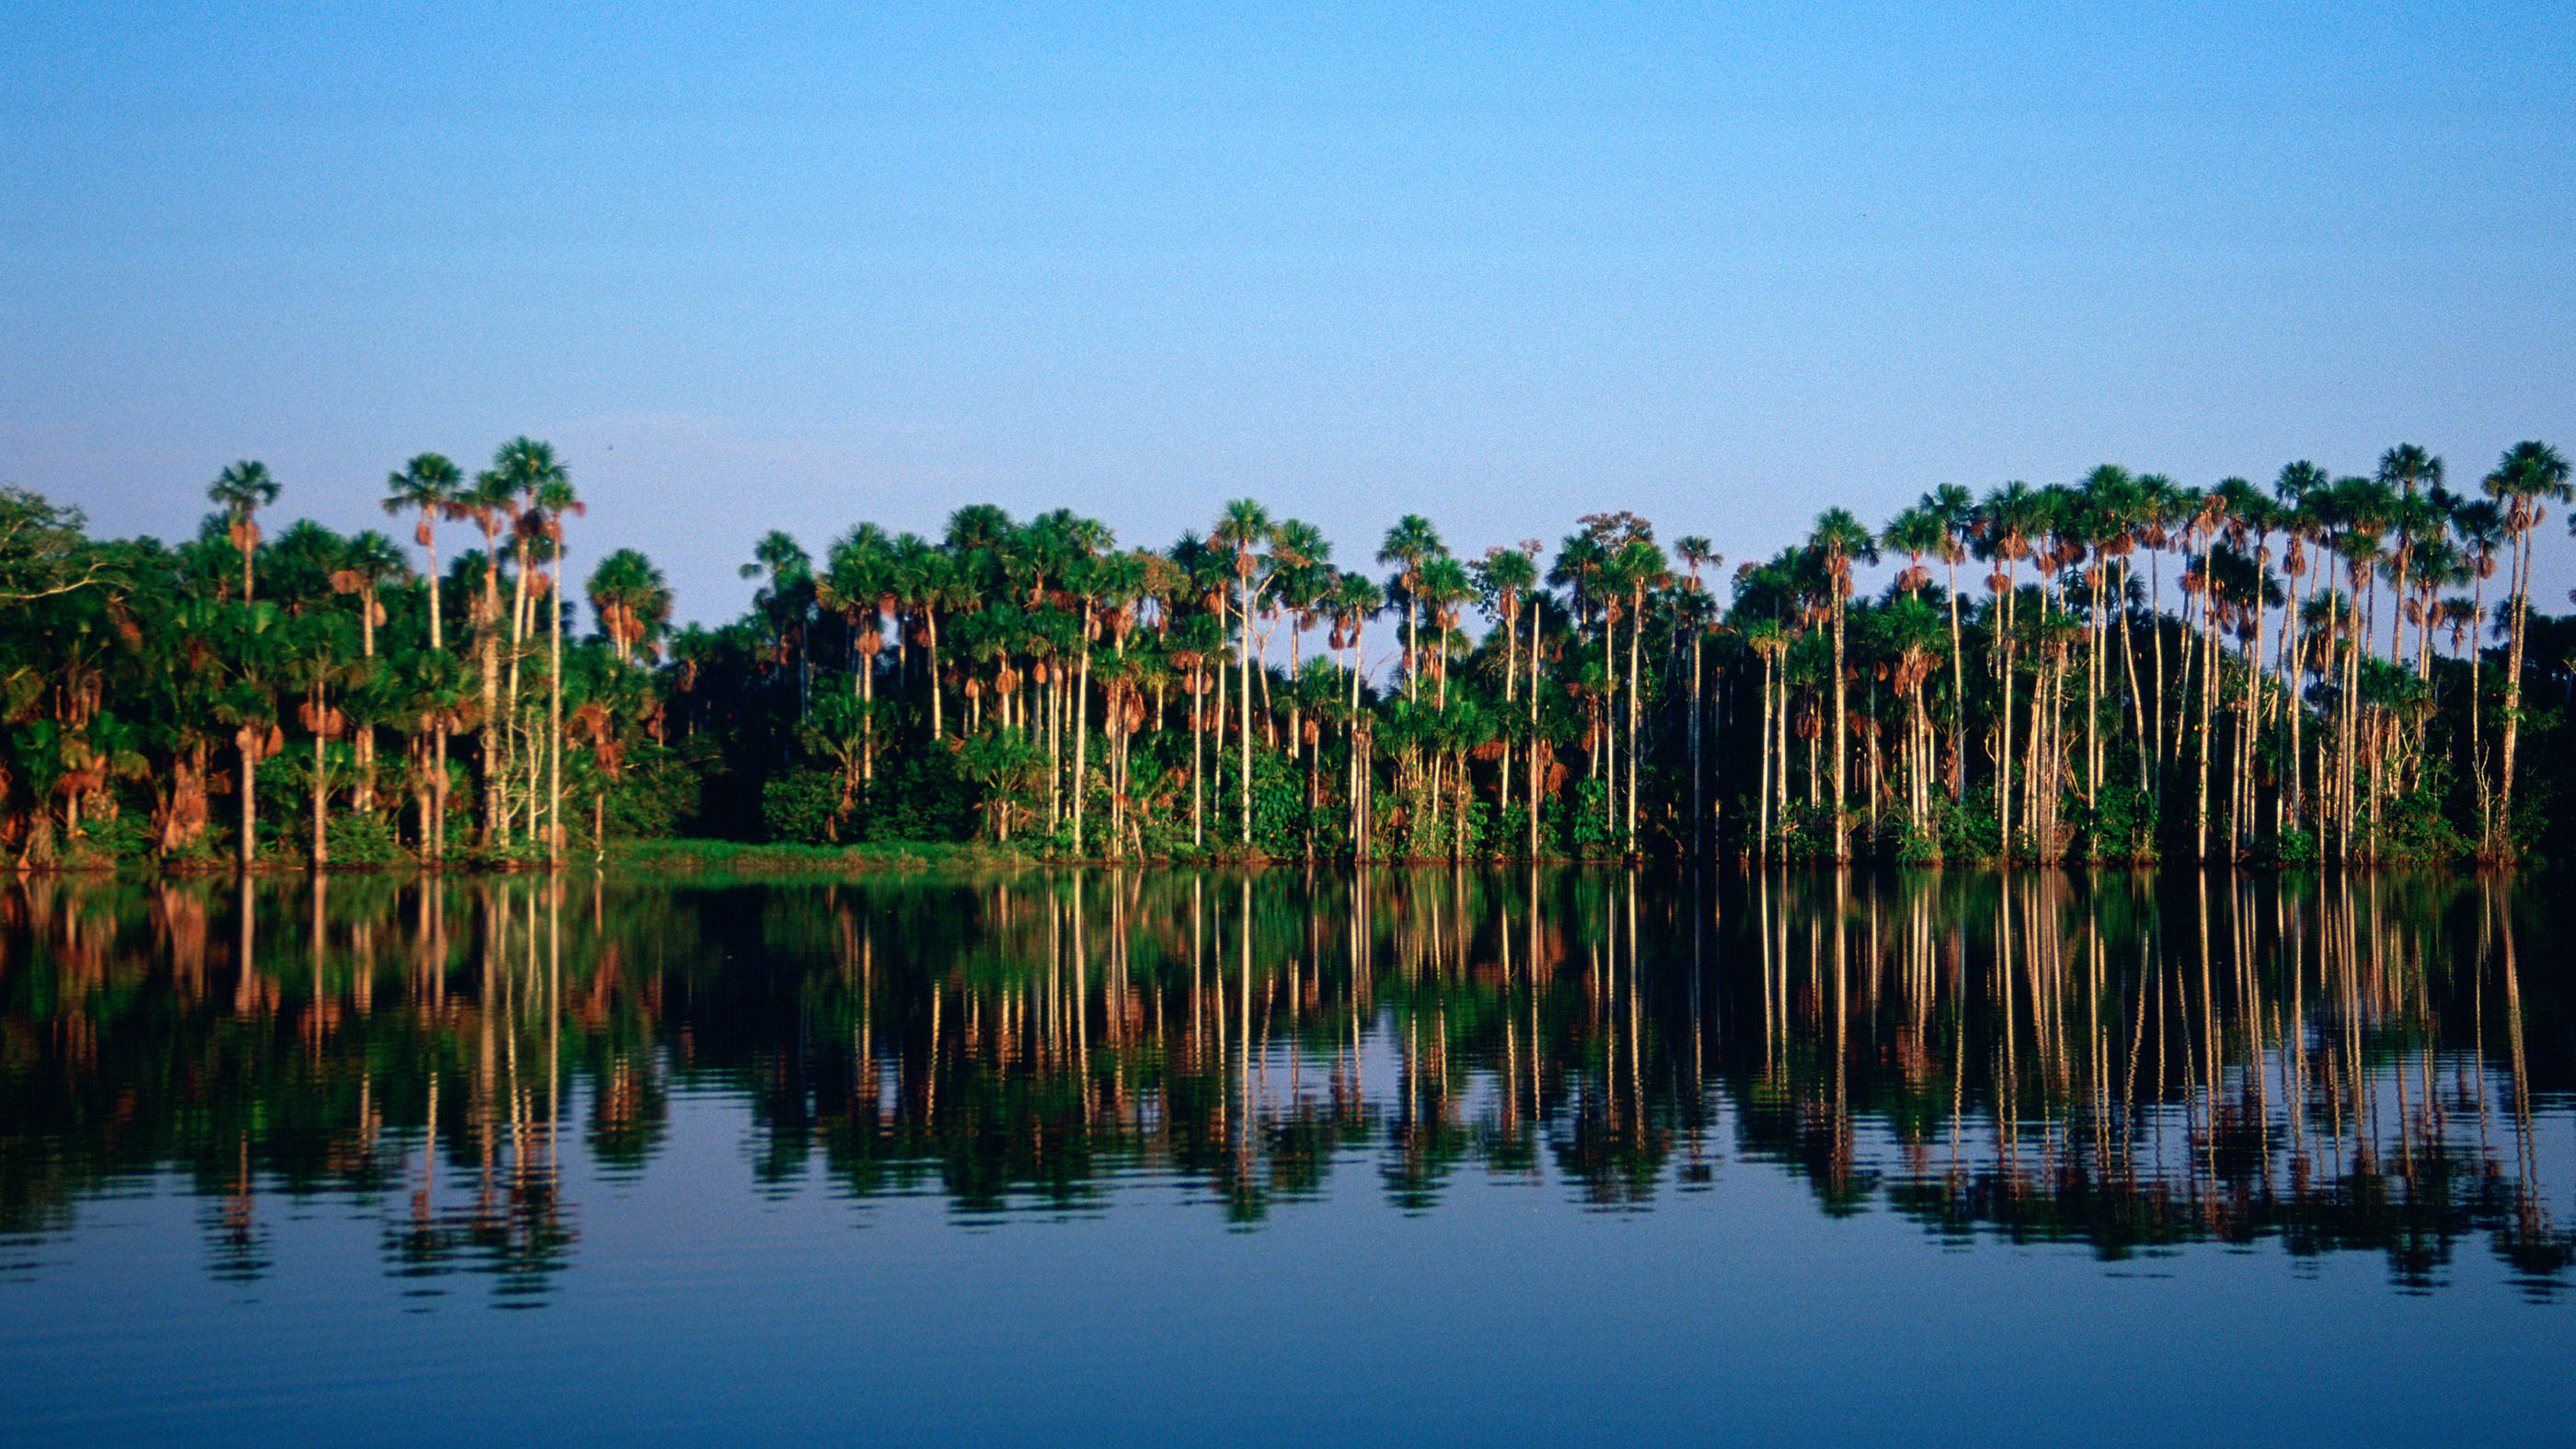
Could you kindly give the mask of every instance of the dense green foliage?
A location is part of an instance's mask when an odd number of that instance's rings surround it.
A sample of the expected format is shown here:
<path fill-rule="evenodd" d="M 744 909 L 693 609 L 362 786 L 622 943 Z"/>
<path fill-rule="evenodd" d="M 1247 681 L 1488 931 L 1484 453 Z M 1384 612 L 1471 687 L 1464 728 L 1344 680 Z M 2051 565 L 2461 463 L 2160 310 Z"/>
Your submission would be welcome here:
<path fill-rule="evenodd" d="M 2550 501 L 2572 496 L 2566 460 L 2539 442 L 2515 445 L 2472 494 L 2447 488 L 2439 459 L 2401 445 L 2366 479 L 2292 463 L 2267 491 L 2235 478 L 2204 491 L 2106 466 L 2071 486 L 1936 489 L 1879 529 L 1829 508 L 1801 541 L 1728 574 L 1704 538 L 1662 546 L 1646 519 L 1590 514 L 1548 555 L 1536 540 L 1462 560 L 1423 517 L 1400 518 L 1373 553 L 1381 575 L 1340 567 L 1318 530 L 1242 499 L 1167 549 L 1117 548 L 1108 527 L 1061 510 L 1022 523 L 987 505 L 958 509 L 937 541 L 858 524 L 816 557 L 772 532 L 743 571 L 762 585 L 743 620 L 671 630 L 672 594 L 647 557 L 618 550 L 587 581 L 588 633 L 553 574 L 578 498 L 546 445 L 518 438 L 474 478 L 428 454 L 388 478 L 387 511 L 412 518 L 424 572 L 383 534 L 260 528 L 280 489 L 259 463 L 234 464 L 208 490 L 218 509 L 192 541 L 90 540 L 77 513 L 15 488 L 0 494 L 0 597 L 6 788 L 0 847 L 25 865 L 115 860 L 502 864 L 669 836 L 826 845 L 983 840 L 1041 856 L 1104 858 L 1727 855 L 1770 859 L 2416 861 L 2567 856 L 2549 808 L 2566 782 L 2565 707 L 2576 678 L 2576 621 L 2531 610 L 2532 553 Z M 462 523 L 475 542 L 440 572 L 439 525 Z M 1856 579 L 1882 560 L 1893 574 L 1873 595 Z"/>

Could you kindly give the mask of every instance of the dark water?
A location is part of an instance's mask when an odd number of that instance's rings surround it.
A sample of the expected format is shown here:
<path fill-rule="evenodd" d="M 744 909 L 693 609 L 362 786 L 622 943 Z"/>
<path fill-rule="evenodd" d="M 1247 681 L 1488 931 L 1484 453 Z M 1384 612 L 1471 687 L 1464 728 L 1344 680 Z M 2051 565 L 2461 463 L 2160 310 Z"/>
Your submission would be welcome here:
<path fill-rule="evenodd" d="M 11 1442 L 816 1438 L 878 1442 L 2320 1441 L 2395 1437 L 2564 1444 L 2576 1435 L 2576 1028 L 2571 909 L 2540 884 L 2049 876 L 1662 878 L 1606 873 L 1195 876 L 1097 872 L 731 887 L 580 880 L 142 885 L 41 881 L 0 891 L 0 1433 Z"/>

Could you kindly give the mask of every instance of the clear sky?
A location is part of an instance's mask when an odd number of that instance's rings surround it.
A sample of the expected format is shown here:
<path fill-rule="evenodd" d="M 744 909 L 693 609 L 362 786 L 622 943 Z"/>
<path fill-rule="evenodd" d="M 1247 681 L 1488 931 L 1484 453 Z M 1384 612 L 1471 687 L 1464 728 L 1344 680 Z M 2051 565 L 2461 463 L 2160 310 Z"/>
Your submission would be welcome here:
<path fill-rule="evenodd" d="M 260 457 L 286 484 L 281 513 L 374 527 L 384 473 L 425 449 L 480 467 L 514 433 L 552 440 L 593 508 L 574 534 L 576 567 L 631 542 L 666 566 L 686 618 L 729 618 L 751 589 L 733 575 L 760 531 L 783 526 L 816 551 L 858 518 L 931 533 L 955 505 L 1071 506 L 1155 546 L 1244 494 L 1323 526 L 1345 565 L 1364 561 L 1398 512 L 1427 513 L 1458 549 L 1569 532 L 1576 513 L 1626 507 L 1741 558 L 1781 547 L 1834 502 L 1877 522 L 1935 482 L 2065 481 L 2106 460 L 2200 484 L 2305 457 L 2360 472 L 2391 442 L 2422 442 L 2471 482 L 2521 437 L 2576 445 L 2576 28 L 2565 5 L 1839 6 L 988 7 L 16 4 L 0 30 L 0 477 L 86 508 L 102 531 L 187 534 L 225 462 Z"/>

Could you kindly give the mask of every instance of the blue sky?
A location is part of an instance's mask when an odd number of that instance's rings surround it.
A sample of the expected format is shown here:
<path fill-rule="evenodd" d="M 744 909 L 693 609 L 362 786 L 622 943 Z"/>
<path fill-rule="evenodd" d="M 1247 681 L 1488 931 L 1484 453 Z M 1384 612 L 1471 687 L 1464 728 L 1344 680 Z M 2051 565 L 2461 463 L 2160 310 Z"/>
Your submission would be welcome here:
<path fill-rule="evenodd" d="M 689 618 L 727 618 L 749 595 L 733 571 L 769 526 L 820 548 L 858 518 L 929 532 L 960 503 L 1074 507 L 1157 546 L 1244 494 L 1323 526 L 1345 565 L 1363 561 L 1398 512 L 1427 513 L 1459 549 L 1568 532 L 1578 512 L 1626 507 L 1741 558 L 1779 548 L 1835 502 L 1878 521 L 1933 483 L 2067 480 L 2106 460 L 2200 484 L 2305 457 L 2360 472 L 2391 442 L 2420 441 L 2471 481 L 2520 437 L 2576 443 L 2576 34 L 2563 7 L 1560 7 L 1002 7 L 20 6 L 0 26 L 0 477 L 81 505 L 109 532 L 187 533 L 225 462 L 261 457 L 287 485 L 282 511 L 373 527 L 383 474 L 426 448 L 477 466 L 514 433 L 553 440 L 591 504 L 576 555 L 637 543 L 665 565 Z"/>

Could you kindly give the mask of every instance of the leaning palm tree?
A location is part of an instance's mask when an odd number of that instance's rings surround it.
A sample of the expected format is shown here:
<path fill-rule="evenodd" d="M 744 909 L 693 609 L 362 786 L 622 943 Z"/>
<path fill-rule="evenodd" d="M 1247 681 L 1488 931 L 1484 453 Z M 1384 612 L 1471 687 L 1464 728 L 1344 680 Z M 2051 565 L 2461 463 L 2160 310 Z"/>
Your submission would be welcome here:
<path fill-rule="evenodd" d="M 227 523 L 226 535 L 240 554 L 243 601 L 252 601 L 254 591 L 253 559 L 261 536 L 255 519 L 259 509 L 275 502 L 282 488 L 263 464 L 255 460 L 241 460 L 225 468 L 207 490 L 207 497 L 222 508 Z"/>

